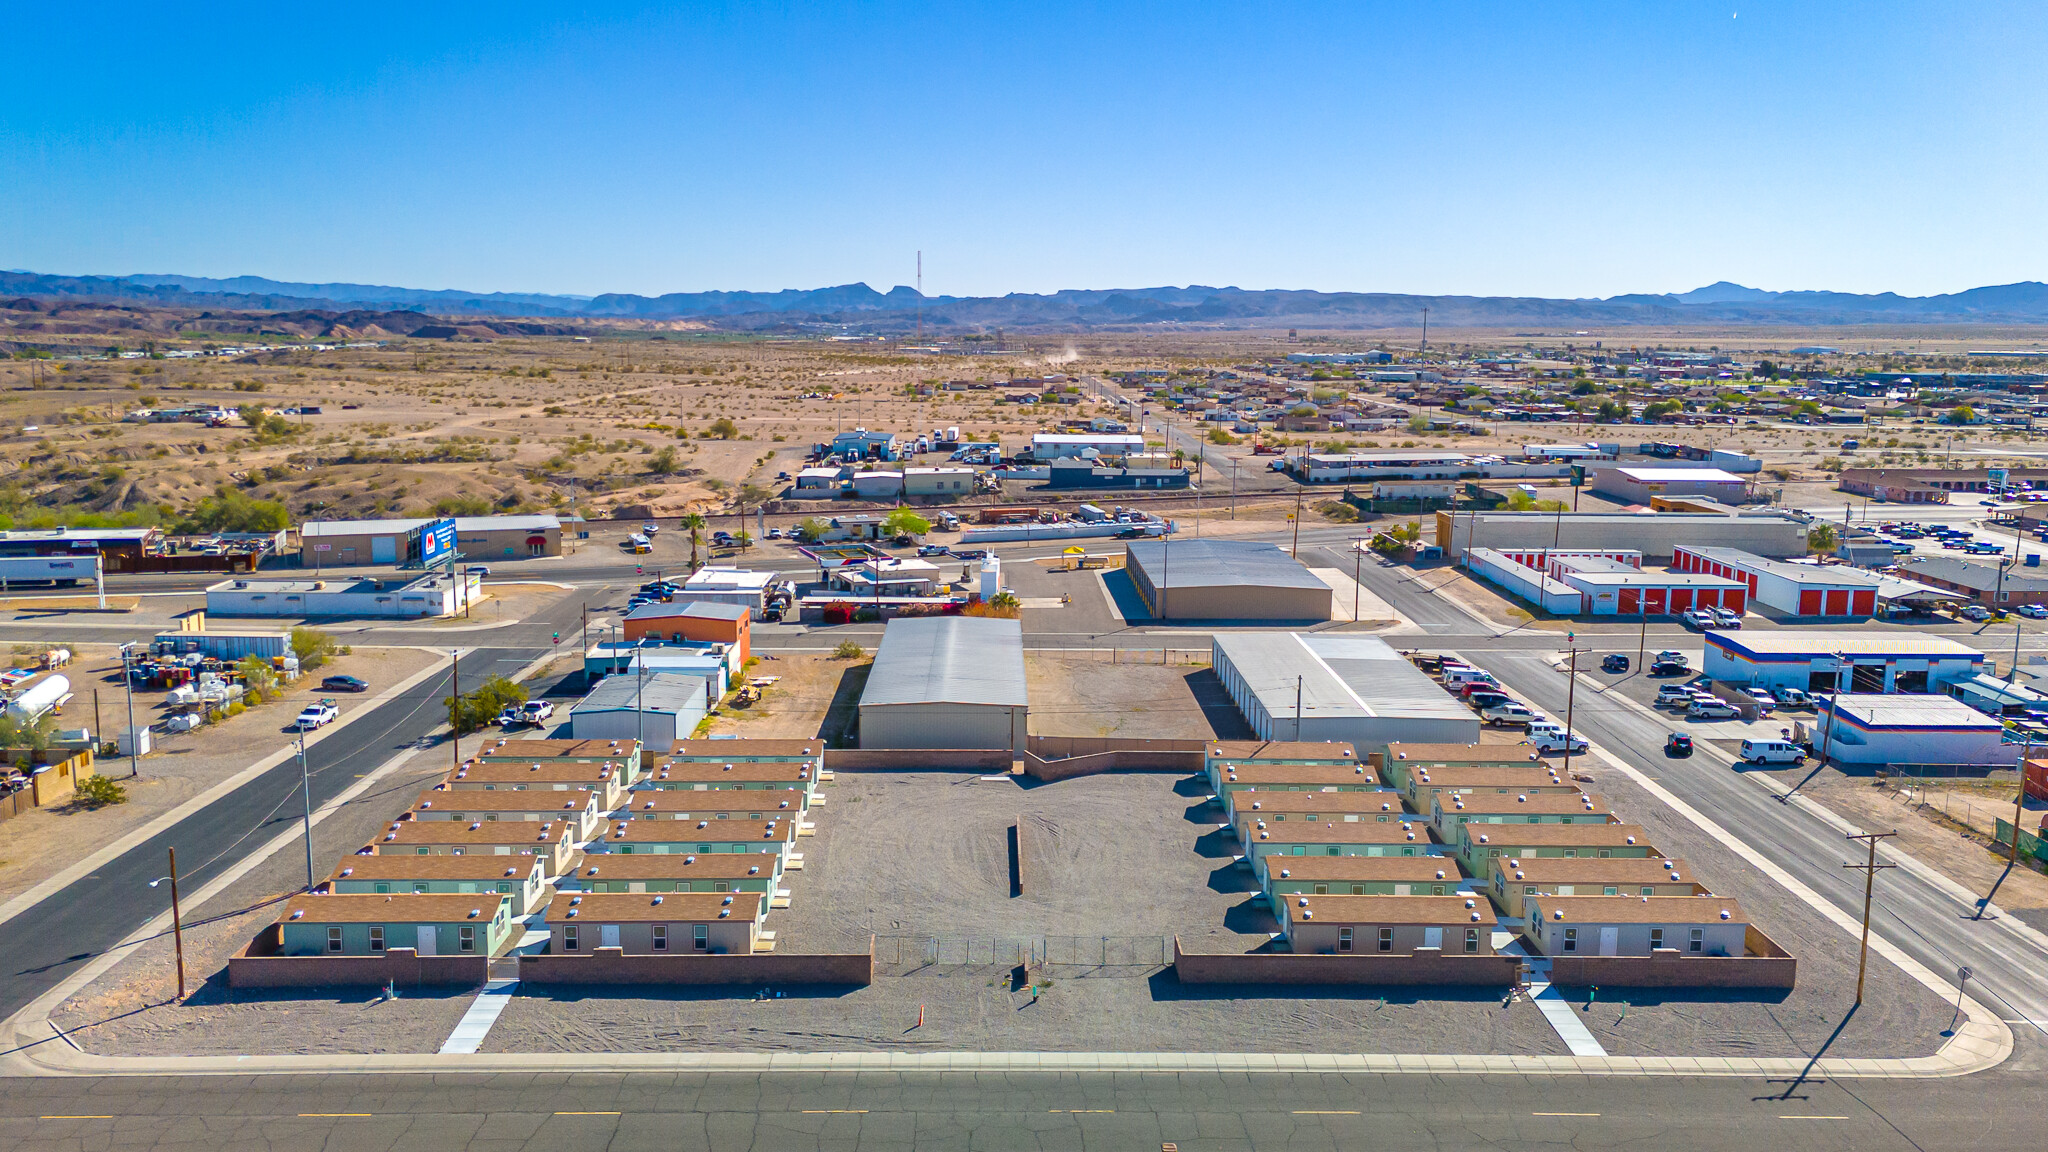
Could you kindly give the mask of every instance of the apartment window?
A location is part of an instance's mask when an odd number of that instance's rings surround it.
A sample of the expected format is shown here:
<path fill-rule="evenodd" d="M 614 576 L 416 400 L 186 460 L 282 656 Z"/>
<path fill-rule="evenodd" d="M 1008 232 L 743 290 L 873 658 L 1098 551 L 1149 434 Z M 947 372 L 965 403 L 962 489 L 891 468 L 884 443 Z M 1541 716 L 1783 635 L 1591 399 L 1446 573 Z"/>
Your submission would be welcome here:
<path fill-rule="evenodd" d="M 385 949 L 385 930 L 382 925 L 369 927 L 369 950 L 374 953 L 382 953 Z"/>
<path fill-rule="evenodd" d="M 1704 937 L 1704 930 L 1700 928 L 1692 928 L 1689 933 L 1688 952 L 1699 953 L 1703 951 Z"/>
<path fill-rule="evenodd" d="M 1562 856 L 1565 858 L 1576 858 L 1576 849 L 1567 848 L 1562 851 Z"/>
<path fill-rule="evenodd" d="M 664 951 L 668 949 L 667 925 L 653 925 L 652 930 L 651 946 L 654 951 Z"/>
<path fill-rule="evenodd" d="M 564 951 L 571 952 L 578 951 L 579 946 L 577 926 L 569 925 L 564 927 L 563 942 Z"/>
<path fill-rule="evenodd" d="M 515 892 L 515 887 L 513 883 L 508 881 L 500 881 L 497 885 L 497 891 L 502 894 L 511 894 Z"/>
<path fill-rule="evenodd" d="M 1565 928 L 1562 950 L 1568 953 L 1576 951 L 1577 937 L 1577 928 Z"/>
<path fill-rule="evenodd" d="M 475 926 L 466 924 L 459 926 L 458 934 L 458 947 L 460 952 L 473 952 L 475 948 Z"/>
<path fill-rule="evenodd" d="M 1609 896 L 1613 896 L 1618 894 L 1618 888 L 1615 886 L 1605 886 L 1603 889 L 1603 894 Z"/>
<path fill-rule="evenodd" d="M 1479 930 L 1468 928 L 1465 933 L 1464 950 L 1467 954 L 1479 952 Z"/>
<path fill-rule="evenodd" d="M 1654 895 L 1654 888 L 1651 886 L 1641 886 L 1639 894 L 1643 896 L 1649 896 Z"/>
<path fill-rule="evenodd" d="M 1492 887 L 1497 894 L 1504 894 L 1505 888 L 1504 876 L 1500 873 L 1496 872 L 1493 878 Z"/>
<path fill-rule="evenodd" d="M 380 894 L 388 894 L 390 891 L 390 885 L 385 882 L 379 882 L 374 885 L 373 892 Z"/>
<path fill-rule="evenodd" d="M 422 856 L 430 854 L 430 849 L 426 847 L 418 847 L 416 850 L 416 855 L 420 855 Z"/>
<path fill-rule="evenodd" d="M 1436 884 L 1431 886 L 1431 894 L 1437 896 L 1441 896 L 1446 894 L 1446 886 L 1441 884 Z"/>
<path fill-rule="evenodd" d="M 327 930 L 327 946 L 329 952 L 340 952 L 343 948 L 343 929 L 338 926 L 330 926 Z"/>
<path fill-rule="evenodd" d="M 461 847 L 456 847 L 451 850 L 451 854 L 459 856 L 465 854 L 465 849 Z"/>
<path fill-rule="evenodd" d="M 697 849 L 700 854 L 707 854 L 711 852 L 711 845 L 707 844 L 699 844 Z"/>
<path fill-rule="evenodd" d="M 1649 945 L 1652 950 L 1664 947 L 1664 929 L 1660 927 L 1651 927 L 1649 931 Z"/>
<path fill-rule="evenodd" d="M 1525 818 L 1525 822 L 1531 824 L 1541 823 L 1541 816 L 1531 815 Z M 1570 823 L 1569 818 L 1563 822 Z"/>
<path fill-rule="evenodd" d="M 1356 895 L 1362 895 L 1366 894 L 1366 887 L 1362 884 L 1354 884 L 1350 886 L 1351 894 Z"/>
<path fill-rule="evenodd" d="M 1412 857 L 1416 855 L 1416 850 L 1412 847 L 1404 847 L 1401 851 L 1401 855 L 1405 857 Z"/>
<path fill-rule="evenodd" d="M 422 881 L 416 881 L 413 885 L 413 894 L 427 894 L 429 891 L 429 883 Z"/>
<path fill-rule="evenodd" d="M 1488 858 L 1499 858 L 1501 855 L 1501 849 L 1497 848 L 1488 848 Z"/>
<path fill-rule="evenodd" d="M 1525 885 L 1523 888 L 1523 893 L 1525 896 L 1532 896 L 1538 894 L 1538 887 L 1534 885 Z"/>
<path fill-rule="evenodd" d="M 1339 929 L 1338 950 L 1344 952 L 1352 951 L 1354 942 L 1354 928 L 1346 927 Z"/>
<path fill-rule="evenodd" d="M 1380 928 L 1378 934 L 1378 951 L 1383 952 L 1392 952 L 1394 932 L 1392 928 Z"/>
<path fill-rule="evenodd" d="M 713 885 L 713 891 L 722 893 L 730 891 L 730 884 L 726 881 L 716 881 Z"/>
<path fill-rule="evenodd" d="M 708 949 L 708 925 L 698 925 L 693 927 L 693 947 L 700 951 Z"/>
<path fill-rule="evenodd" d="M 1596 857 L 1604 859 L 1613 857 L 1611 849 L 1599 849 Z M 1571 853 L 1567 853 L 1569 856 Z"/>

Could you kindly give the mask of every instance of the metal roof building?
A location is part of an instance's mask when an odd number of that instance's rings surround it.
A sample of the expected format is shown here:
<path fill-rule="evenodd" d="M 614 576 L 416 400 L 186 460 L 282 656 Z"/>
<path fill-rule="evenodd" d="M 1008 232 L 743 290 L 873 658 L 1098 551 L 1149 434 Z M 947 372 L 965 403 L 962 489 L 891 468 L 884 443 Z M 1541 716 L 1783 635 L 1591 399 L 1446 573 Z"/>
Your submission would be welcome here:
<path fill-rule="evenodd" d="M 1876 610 L 1881 577 L 1846 565 L 1823 565 L 1772 560 L 1740 549 L 1683 545 L 1674 550 L 1672 570 L 1713 575 L 1745 583 L 1753 604 L 1761 604 L 1787 616 L 1810 617 L 1870 617 Z"/>
<path fill-rule="evenodd" d="M 1956 699 L 1935 695 L 1844 695 L 1836 696 L 1819 710 L 1818 719 L 1823 735 L 1814 740 L 1816 751 L 1825 743 L 1828 759 L 1847 764 L 1923 765 L 2012 765 L 2018 758 L 2019 746 L 2003 743 L 2004 725 Z"/>
<path fill-rule="evenodd" d="M 692 733 L 716 702 L 716 683 L 698 675 L 640 670 L 607 677 L 570 710 L 570 734 L 576 739 L 640 739 L 642 747 L 667 747 Z"/>
<path fill-rule="evenodd" d="M 1332 589 L 1277 545 L 1242 541 L 1159 539 L 1127 543 L 1125 570 L 1155 619 L 1216 620 L 1326 621 L 1331 617 Z"/>
<path fill-rule="evenodd" d="M 1392 743 L 1476 744 L 1480 737 L 1479 718 L 1381 639 L 1359 634 L 1270 631 L 1216 634 L 1211 643 L 1214 670 L 1252 728 L 1262 740 L 1346 741 L 1359 748 L 1376 748 Z"/>
<path fill-rule="evenodd" d="M 859 704 L 860 746 L 864 749 L 1009 749 L 1020 754 L 1025 746 L 1028 706 L 1021 625 L 1017 620 L 955 616 L 897 618 L 888 623 Z"/>
<path fill-rule="evenodd" d="M 1789 687 L 1805 691 L 1871 693 L 1926 693 L 1943 691 L 1946 685 L 1981 672 L 1987 659 L 1982 652 L 1948 637 L 1891 630 L 1808 631 L 1803 629 L 1706 631 L 1703 669 L 1711 679 L 1766 688 Z"/>

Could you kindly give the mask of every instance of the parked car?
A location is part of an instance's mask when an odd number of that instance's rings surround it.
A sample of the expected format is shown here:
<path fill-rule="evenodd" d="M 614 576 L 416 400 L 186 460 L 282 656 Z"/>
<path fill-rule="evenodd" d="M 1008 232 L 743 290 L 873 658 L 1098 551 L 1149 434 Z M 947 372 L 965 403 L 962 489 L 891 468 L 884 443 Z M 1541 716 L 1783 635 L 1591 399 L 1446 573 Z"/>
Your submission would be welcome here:
<path fill-rule="evenodd" d="M 490 568 L 486 565 L 476 564 L 478 565 L 470 565 L 465 568 L 466 574 L 482 578 L 487 578 L 490 574 Z"/>
<path fill-rule="evenodd" d="M 1679 758 L 1690 757 L 1693 751 L 1693 741 L 1691 736 L 1683 733 L 1674 733 L 1667 737 L 1664 750 L 1667 757 L 1675 757 Z"/>
<path fill-rule="evenodd" d="M 526 723 L 522 707 L 518 705 L 508 705 L 499 712 L 495 722 L 502 727 L 508 729 L 522 726 Z"/>
<path fill-rule="evenodd" d="M 648 521 L 643 525 L 642 532 L 647 535 L 651 536 L 659 532 L 660 526 L 655 521 Z"/>
<path fill-rule="evenodd" d="M 541 700 L 527 701 L 520 711 L 527 723 L 537 725 L 542 723 L 551 718 L 554 712 L 554 706 L 552 702 Z"/>
<path fill-rule="evenodd" d="M 1481 710 L 1480 717 L 1489 724 L 1500 726 L 1524 726 L 1544 719 L 1543 715 L 1530 709 L 1524 705 L 1510 700 Z"/>
<path fill-rule="evenodd" d="M 1964 551 L 1969 554 L 1978 555 L 1994 555 L 2003 554 L 2005 550 L 2003 546 L 1995 542 L 1989 541 L 1973 541 L 1964 545 Z"/>
<path fill-rule="evenodd" d="M 1794 688 L 1782 687 L 1771 690 L 1775 701 L 1780 707 L 1795 708 L 1811 707 L 1813 702 L 1805 691 Z"/>
<path fill-rule="evenodd" d="M 1589 745 L 1584 738 L 1574 733 L 1568 734 L 1562 726 L 1550 721 L 1535 721 L 1528 726 L 1528 742 L 1543 752 L 1560 752 L 1568 749 L 1575 754 L 1588 751 Z"/>
<path fill-rule="evenodd" d="M 1713 613 L 1705 609 L 1690 609 L 1682 614 L 1682 618 L 1686 624 L 1704 630 L 1717 626 L 1717 621 Z"/>
<path fill-rule="evenodd" d="M 1801 764 L 1805 757 L 1805 749 L 1795 744 L 1780 740 L 1744 740 L 1741 744 L 1738 757 L 1741 761 L 1752 764 Z"/>
<path fill-rule="evenodd" d="M 1466 697 L 1466 702 L 1475 709 L 1483 709 L 1505 703 L 1510 703 L 1514 700 L 1504 692 L 1494 688 L 1488 688 Z"/>
<path fill-rule="evenodd" d="M 338 716 L 338 709 L 332 701 L 322 700 L 303 708 L 295 720 L 296 727 L 302 731 L 313 730 L 335 720 Z"/>
<path fill-rule="evenodd" d="M 1458 684 L 1454 690 L 1460 696 L 1469 699 L 1476 693 L 1483 692 L 1503 692 L 1504 688 L 1496 681 L 1490 677 L 1483 679 L 1474 679 L 1466 680 Z"/>
<path fill-rule="evenodd" d="M 1696 699 L 1688 706 L 1687 715 L 1690 720 L 1715 720 L 1740 718 L 1740 713 L 1738 709 L 1724 701 L 1717 699 Z"/>
<path fill-rule="evenodd" d="M 767 530 L 766 535 L 766 539 L 781 539 L 785 536 L 782 529 L 778 527 L 772 527 Z"/>
<path fill-rule="evenodd" d="M 1990 610 L 1980 605 L 1973 605 L 1964 606 L 1957 614 L 1963 619 L 1974 622 L 1982 622 L 1990 619 L 1992 615 Z"/>
<path fill-rule="evenodd" d="M 2019 615 L 2031 619 L 2048 619 L 2048 608 L 2038 604 L 2023 604 L 2013 610 Z"/>
<path fill-rule="evenodd" d="M 1738 630 L 1742 628 L 1742 615 L 1725 608 L 1715 608 L 1711 610 L 1718 628 Z"/>
<path fill-rule="evenodd" d="M 356 677 L 347 675 L 335 675 L 323 679 L 320 686 L 322 691 L 355 692 L 366 692 L 369 686 L 366 681 Z"/>
<path fill-rule="evenodd" d="M 1631 667 L 1631 659 L 1624 654 L 1610 654 L 1602 659 L 1602 671 L 1608 673 L 1627 673 Z"/>
<path fill-rule="evenodd" d="M 1661 654 L 1653 661 L 1649 670 L 1651 675 L 1682 675 L 1691 671 L 1685 658 L 1681 656 L 1674 657 Z"/>
<path fill-rule="evenodd" d="M 1761 715 L 1768 715 L 1776 705 L 1775 699 L 1769 690 L 1761 687 L 1748 687 L 1744 692 L 1758 703 Z"/>
<path fill-rule="evenodd" d="M 1675 684 L 1666 684 L 1659 687 L 1655 701 L 1658 706 L 1681 705 L 1689 704 L 1696 692 L 1689 685 Z"/>
<path fill-rule="evenodd" d="M 930 544 L 920 546 L 915 554 L 920 557 L 943 556 L 948 554 L 948 548 L 943 545 Z"/>

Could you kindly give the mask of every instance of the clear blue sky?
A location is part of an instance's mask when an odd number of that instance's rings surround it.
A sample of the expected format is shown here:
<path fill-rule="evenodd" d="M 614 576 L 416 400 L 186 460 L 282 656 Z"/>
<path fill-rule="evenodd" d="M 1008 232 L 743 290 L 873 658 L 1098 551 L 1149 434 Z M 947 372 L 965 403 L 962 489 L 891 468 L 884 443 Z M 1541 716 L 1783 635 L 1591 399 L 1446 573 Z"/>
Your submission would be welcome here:
<path fill-rule="evenodd" d="M 973 294 L 1159 284 L 1572 296 L 1689 289 L 1722 277 L 1760 287 L 1925 293 L 2048 276 L 2048 117 L 2039 61 L 2048 15 L 2042 4 L 1759 3 L 873 4 L 574 6 L 497 4 L 15 4 L 8 9 L 9 64 L 0 73 L 0 266 L 63 273 L 177 273 L 468 289 L 597 293 L 909 283 L 922 248 L 928 293 Z"/>

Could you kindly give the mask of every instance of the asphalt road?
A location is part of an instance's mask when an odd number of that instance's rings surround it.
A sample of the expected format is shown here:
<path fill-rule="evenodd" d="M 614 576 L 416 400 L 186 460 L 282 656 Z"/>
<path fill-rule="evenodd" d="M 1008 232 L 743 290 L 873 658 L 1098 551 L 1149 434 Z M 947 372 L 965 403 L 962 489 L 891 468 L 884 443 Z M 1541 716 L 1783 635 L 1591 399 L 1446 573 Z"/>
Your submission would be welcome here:
<path fill-rule="evenodd" d="M 203 1149 L 586 1149 L 724 1152 L 1063 1149 L 1291 1150 L 1639 1147 L 1695 1152 L 1733 1148 L 1919 1150 L 2031 1148 L 2039 1144 L 2034 1122 L 2048 1103 L 2048 1076 L 2013 1065 L 1962 1081 L 1867 1081 L 1282 1074 L 1104 1073 L 655 1074 L 359 1075 L 83 1079 L 39 1082 L 32 1090 L 0 1094 L 0 1151 L 52 1148 Z"/>
<path fill-rule="evenodd" d="M 301 776 L 295 759 L 288 760 L 115 858 L 100 869 L 5 921 L 0 935 L 0 1019 L 20 1009 L 163 910 L 166 893 L 147 884 L 165 873 L 168 847 L 179 848 L 182 888 L 191 892 L 260 847 L 284 827 L 302 818 Z M 434 677 L 381 704 L 308 749 L 308 776 L 315 808 L 446 722 L 447 677 Z M 505 646 L 472 650 L 460 663 L 465 691 L 492 674 L 512 674 L 548 650 L 549 621 L 543 620 L 488 634 Z M 558 605 L 550 615 L 575 620 L 575 608 Z M 339 698 L 346 713 L 350 698 Z"/>

